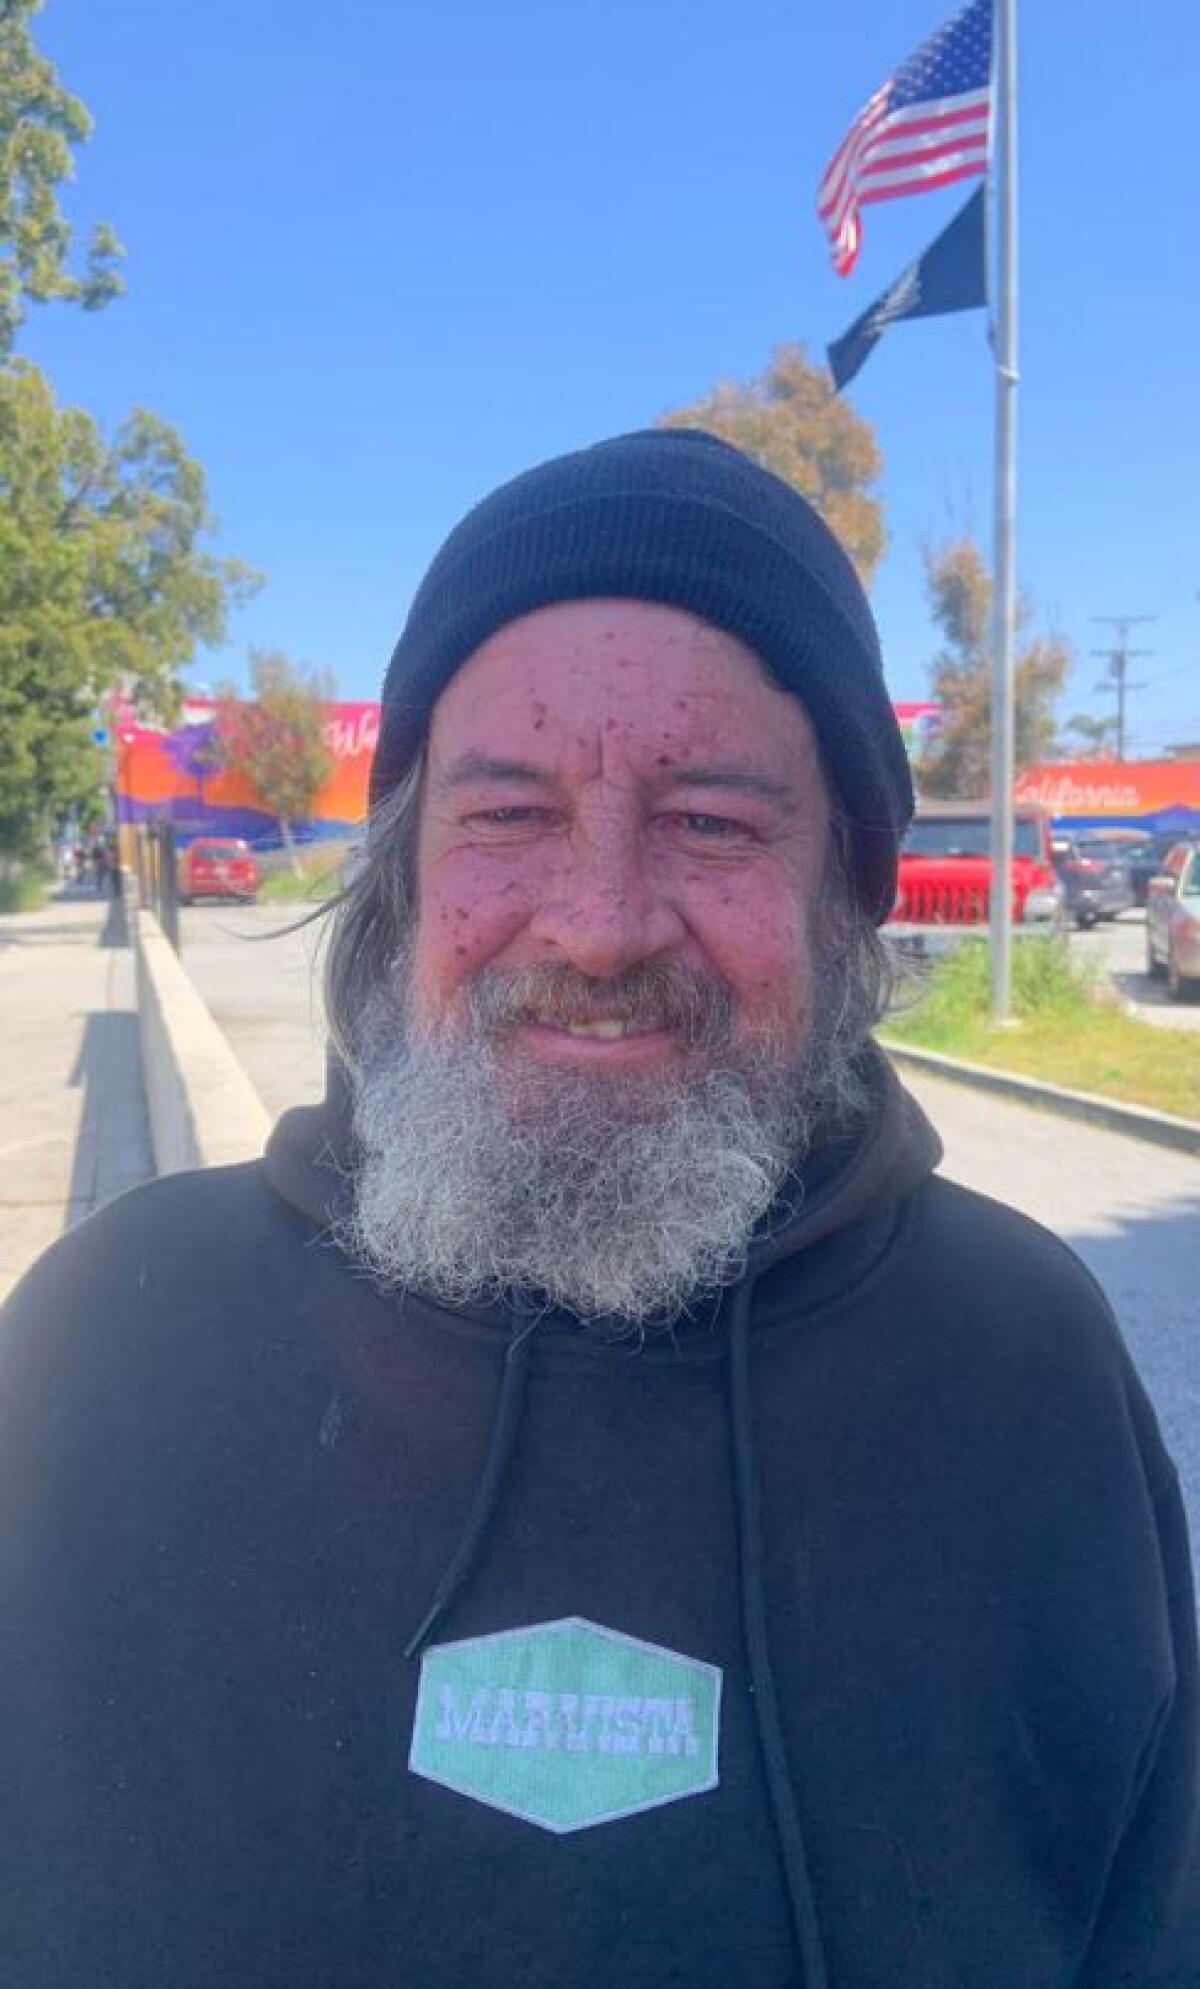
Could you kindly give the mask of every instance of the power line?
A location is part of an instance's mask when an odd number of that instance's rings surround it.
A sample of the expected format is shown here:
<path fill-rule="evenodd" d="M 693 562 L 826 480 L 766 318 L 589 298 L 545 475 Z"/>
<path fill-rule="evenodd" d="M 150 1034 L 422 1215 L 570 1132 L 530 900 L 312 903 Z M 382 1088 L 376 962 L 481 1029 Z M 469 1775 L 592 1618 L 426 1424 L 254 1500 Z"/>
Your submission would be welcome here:
<path fill-rule="evenodd" d="M 1147 681 L 1150 687 L 1173 678 L 1188 674 L 1195 676 L 1200 673 L 1196 664 L 1190 662 L 1177 665 L 1163 671 L 1151 673 Z"/>
<path fill-rule="evenodd" d="M 1131 685 L 1128 681 L 1128 665 L 1131 658 L 1153 655 L 1153 650 L 1131 649 L 1128 645 L 1128 633 L 1133 626 L 1157 620 L 1155 615 L 1127 615 L 1123 616 L 1093 616 L 1092 620 L 1114 627 L 1117 637 L 1115 645 L 1107 650 L 1096 649 L 1090 652 L 1109 660 L 1109 683 L 1097 686 L 1098 690 L 1112 686 L 1116 695 L 1117 759 L 1125 758 L 1126 702 L 1128 690 L 1145 688 L 1144 684 Z"/>

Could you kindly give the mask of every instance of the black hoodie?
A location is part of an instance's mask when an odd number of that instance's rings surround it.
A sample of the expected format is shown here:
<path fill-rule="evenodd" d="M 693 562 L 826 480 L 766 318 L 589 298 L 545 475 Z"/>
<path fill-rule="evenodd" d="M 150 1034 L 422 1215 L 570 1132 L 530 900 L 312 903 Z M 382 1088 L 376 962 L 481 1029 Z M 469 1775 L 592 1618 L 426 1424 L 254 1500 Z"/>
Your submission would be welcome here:
<path fill-rule="evenodd" d="M 11 1298 L 0 1334 L 0 1982 L 2 1989 L 568 1989 L 1069 1989 L 1200 1985 L 1195 1629 L 1184 1524 L 1174 1473 L 1102 1297 L 1062 1243 L 1014 1213 L 936 1178 L 937 1140 L 880 1059 L 873 1121 L 703 1320 L 635 1352 L 531 1312 L 461 1311 L 376 1291 L 323 1236 L 346 1157 L 342 1103 L 286 1115 L 262 1163 L 167 1178 L 129 1194 L 55 1245 Z"/>

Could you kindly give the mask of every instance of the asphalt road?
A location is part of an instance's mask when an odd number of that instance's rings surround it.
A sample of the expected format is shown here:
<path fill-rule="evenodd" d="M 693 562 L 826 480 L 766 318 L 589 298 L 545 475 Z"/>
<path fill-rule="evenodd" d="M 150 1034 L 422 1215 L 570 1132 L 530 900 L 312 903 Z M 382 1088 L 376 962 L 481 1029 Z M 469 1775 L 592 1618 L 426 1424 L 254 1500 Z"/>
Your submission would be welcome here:
<path fill-rule="evenodd" d="M 945 1174 L 1018 1207 L 1065 1238 L 1092 1269 L 1111 1300 L 1159 1413 L 1189 1496 L 1194 1540 L 1200 1545 L 1200 1159 L 1062 1118 L 908 1071 L 904 1080 L 922 1101 L 946 1143 Z M 323 1052 L 319 974 L 314 973 L 317 930 L 269 938 L 287 924 L 287 913 L 276 908 L 205 906 L 183 912 L 184 962 L 271 1114 L 322 1094 Z M 1144 941 L 1140 915 L 1129 914 L 1074 943 L 1103 954 L 1133 978 Z"/>
<path fill-rule="evenodd" d="M 1167 995 L 1165 981 L 1152 979 L 1146 972 L 1145 914 L 1140 910 L 1130 910 L 1085 932 L 1072 932 L 1070 939 L 1071 952 L 1095 964 L 1097 971 L 1107 973 L 1117 991 L 1139 1018 L 1155 1026 L 1200 1032 L 1200 1001 L 1173 1003 Z"/>

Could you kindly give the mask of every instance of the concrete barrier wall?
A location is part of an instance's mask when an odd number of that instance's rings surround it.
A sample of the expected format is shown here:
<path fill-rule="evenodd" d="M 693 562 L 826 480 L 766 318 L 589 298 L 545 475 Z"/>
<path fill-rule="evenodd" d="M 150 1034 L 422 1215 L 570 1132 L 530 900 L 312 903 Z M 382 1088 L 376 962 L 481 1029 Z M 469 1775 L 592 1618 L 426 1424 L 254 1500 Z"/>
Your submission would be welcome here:
<path fill-rule="evenodd" d="M 222 1034 L 151 913 L 140 908 L 134 912 L 138 1010 L 144 1085 L 156 1167 L 159 1173 L 254 1159 L 261 1155 L 270 1129 L 270 1118 Z"/>

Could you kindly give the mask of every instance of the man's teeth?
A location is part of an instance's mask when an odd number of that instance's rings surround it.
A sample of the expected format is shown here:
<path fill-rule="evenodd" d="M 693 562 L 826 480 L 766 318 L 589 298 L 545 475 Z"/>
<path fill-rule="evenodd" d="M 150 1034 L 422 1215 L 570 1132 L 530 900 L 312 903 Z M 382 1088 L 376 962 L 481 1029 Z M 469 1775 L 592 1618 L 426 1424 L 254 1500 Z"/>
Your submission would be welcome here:
<path fill-rule="evenodd" d="M 631 1035 L 648 1033 L 645 1025 L 614 1019 L 565 1024 L 566 1032 L 573 1037 L 607 1040 L 618 1040 Z"/>

